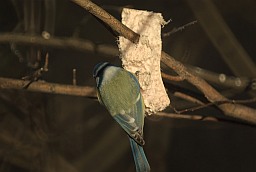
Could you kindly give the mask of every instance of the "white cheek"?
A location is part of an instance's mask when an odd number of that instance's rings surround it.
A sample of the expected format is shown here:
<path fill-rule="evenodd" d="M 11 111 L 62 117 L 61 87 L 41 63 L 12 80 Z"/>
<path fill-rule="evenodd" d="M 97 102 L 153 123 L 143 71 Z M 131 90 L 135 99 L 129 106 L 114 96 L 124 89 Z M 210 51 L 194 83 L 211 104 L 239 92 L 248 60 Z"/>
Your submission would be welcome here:
<path fill-rule="evenodd" d="M 105 70 L 103 78 L 103 80 L 107 81 L 112 79 L 114 75 L 118 72 L 119 69 L 116 67 L 110 66 L 112 67 L 109 67 Z"/>
<path fill-rule="evenodd" d="M 96 86 L 98 89 L 99 85 L 99 77 L 96 77 Z"/>

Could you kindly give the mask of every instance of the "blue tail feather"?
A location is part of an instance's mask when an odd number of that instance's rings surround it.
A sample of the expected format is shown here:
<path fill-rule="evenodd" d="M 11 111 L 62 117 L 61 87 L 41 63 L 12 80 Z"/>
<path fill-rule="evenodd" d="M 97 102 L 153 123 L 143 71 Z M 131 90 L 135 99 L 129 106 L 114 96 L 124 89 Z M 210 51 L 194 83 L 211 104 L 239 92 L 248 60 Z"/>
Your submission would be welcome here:
<path fill-rule="evenodd" d="M 135 161 L 136 171 L 137 172 L 148 172 L 150 171 L 150 167 L 146 157 L 143 149 L 142 146 L 138 145 L 132 138 L 129 138 L 132 151 L 134 160 Z"/>

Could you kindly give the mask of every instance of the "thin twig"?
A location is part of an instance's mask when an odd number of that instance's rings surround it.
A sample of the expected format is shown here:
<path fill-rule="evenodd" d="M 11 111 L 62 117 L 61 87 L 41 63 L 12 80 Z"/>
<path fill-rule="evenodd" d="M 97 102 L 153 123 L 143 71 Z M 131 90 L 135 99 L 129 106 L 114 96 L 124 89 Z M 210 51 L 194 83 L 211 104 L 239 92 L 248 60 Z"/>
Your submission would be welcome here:
<path fill-rule="evenodd" d="M 158 112 L 156 115 L 158 116 L 170 118 L 177 119 L 184 119 L 200 121 L 219 121 L 219 119 L 215 118 L 216 117 L 208 116 L 195 115 L 191 115 L 185 114 L 187 115 L 181 114 L 170 113 L 162 112 Z M 232 122 L 231 120 L 230 122 Z"/>
<path fill-rule="evenodd" d="M 76 73 L 76 69 L 73 69 L 73 73 L 72 82 L 74 86 L 77 85 Z"/>
<path fill-rule="evenodd" d="M 177 28 L 176 27 L 174 28 L 170 31 L 162 34 L 163 37 L 167 37 L 179 31 L 183 31 L 186 27 L 193 25 L 198 22 L 197 21 L 197 20 L 190 22 L 184 25 Z"/>
<path fill-rule="evenodd" d="M 179 82 L 184 80 L 184 78 L 180 76 L 174 76 L 167 74 L 163 72 L 161 72 L 161 75 L 163 79 L 166 79 L 170 81 L 174 81 Z"/>
<path fill-rule="evenodd" d="M 39 80 L 39 78 L 41 78 L 43 74 L 44 73 L 48 71 L 49 58 L 49 54 L 47 52 L 45 59 L 45 61 L 44 66 L 36 70 L 32 75 L 23 77 L 22 79 L 24 80 L 28 80 L 31 82 L 29 82 L 25 85 L 24 85 L 23 89 L 27 89 L 30 85 L 32 83 Z"/>
<path fill-rule="evenodd" d="M 228 103 L 231 104 L 245 104 L 252 103 L 256 102 L 256 98 L 251 98 L 253 99 L 239 100 L 229 100 L 223 101 L 211 102 L 204 104 L 203 104 L 199 106 L 194 107 L 182 110 L 176 110 L 175 108 L 175 112 L 180 113 L 178 114 L 182 113 L 195 111 L 200 109 L 205 108 L 210 106 L 214 106 L 219 105 L 217 106 Z"/>
<path fill-rule="evenodd" d="M 196 104 L 203 105 L 205 104 L 203 102 L 199 100 L 194 97 L 191 96 L 187 94 L 185 94 L 181 92 L 176 91 L 175 93 L 174 91 L 174 96 L 181 98 Z"/>
<path fill-rule="evenodd" d="M 159 112 L 155 115 L 166 117 L 172 118 L 183 119 L 197 120 L 201 120 L 205 117 L 198 115 L 187 115 L 179 114 L 171 113 Z"/>

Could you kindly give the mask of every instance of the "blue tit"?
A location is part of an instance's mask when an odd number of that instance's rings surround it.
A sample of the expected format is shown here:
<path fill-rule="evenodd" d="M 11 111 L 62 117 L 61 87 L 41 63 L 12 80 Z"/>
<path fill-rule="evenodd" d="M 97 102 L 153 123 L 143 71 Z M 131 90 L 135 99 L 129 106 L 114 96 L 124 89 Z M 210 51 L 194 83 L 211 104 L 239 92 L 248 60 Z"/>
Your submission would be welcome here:
<path fill-rule="evenodd" d="M 104 62 L 96 65 L 94 69 L 93 76 L 96 80 L 97 93 L 99 102 L 104 105 L 111 115 L 119 124 L 124 130 L 128 134 L 137 172 L 146 172 L 150 171 L 150 167 L 142 147 L 145 143 L 143 137 L 144 115 L 144 104 L 142 96 L 140 90 L 140 86 L 138 81 L 135 76 L 131 73 L 122 68 L 112 65 L 108 62 Z"/>

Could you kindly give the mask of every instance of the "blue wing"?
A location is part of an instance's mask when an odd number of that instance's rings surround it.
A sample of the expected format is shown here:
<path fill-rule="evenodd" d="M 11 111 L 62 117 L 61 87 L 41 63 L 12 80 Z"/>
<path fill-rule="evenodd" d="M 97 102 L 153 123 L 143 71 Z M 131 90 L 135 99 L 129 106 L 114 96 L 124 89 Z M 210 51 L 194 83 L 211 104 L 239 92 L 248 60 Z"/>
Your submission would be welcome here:
<path fill-rule="evenodd" d="M 114 117 L 114 118 L 126 132 L 131 138 L 135 140 L 138 144 L 143 145 L 145 144 L 145 140 L 144 142 L 142 131 L 135 122 L 135 119 L 127 115 L 118 114 L 112 117 Z"/>
<path fill-rule="evenodd" d="M 113 116 L 113 118 L 117 121 L 130 137 L 134 139 L 138 144 L 143 145 L 145 144 L 145 142 L 143 138 L 143 134 L 144 118 L 144 104 L 143 99 L 140 92 L 139 93 L 137 96 L 136 100 L 130 109 L 123 112 L 125 113 L 122 114 L 120 113 Z"/>
<path fill-rule="evenodd" d="M 142 128 L 143 130 L 144 117 L 143 100 L 141 96 L 140 94 L 140 96 L 130 111 L 130 113 L 121 114 L 117 114 L 112 117 L 120 124 L 120 125 L 126 132 L 130 137 L 129 139 L 135 164 L 136 170 L 136 172 L 148 172 L 150 171 L 150 167 L 143 149 L 142 145 L 146 144 L 145 143 L 143 139 L 143 133 Z"/>

